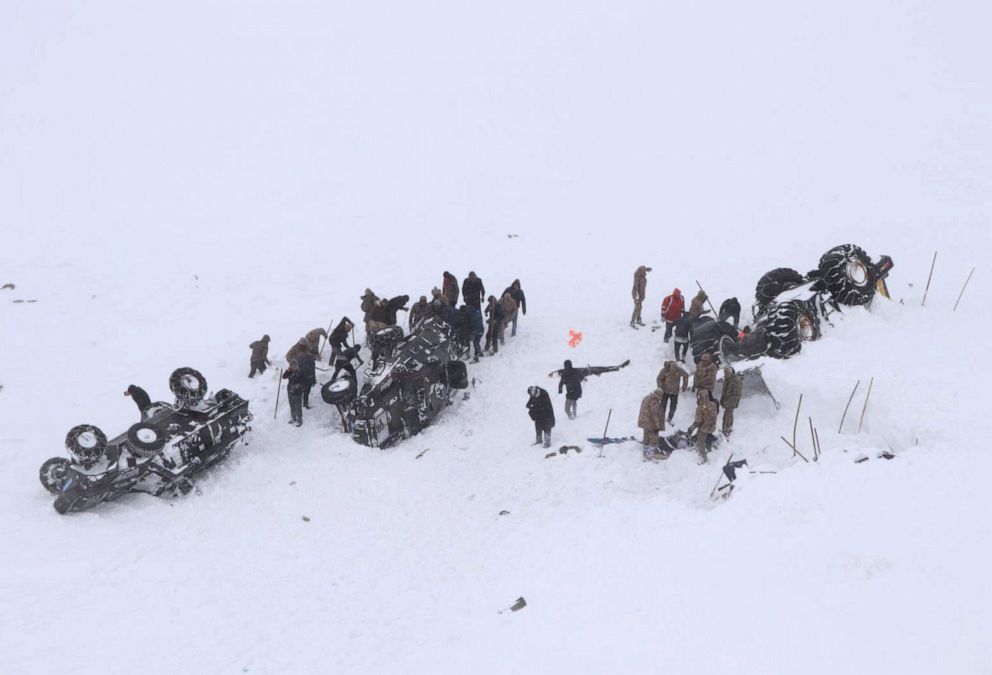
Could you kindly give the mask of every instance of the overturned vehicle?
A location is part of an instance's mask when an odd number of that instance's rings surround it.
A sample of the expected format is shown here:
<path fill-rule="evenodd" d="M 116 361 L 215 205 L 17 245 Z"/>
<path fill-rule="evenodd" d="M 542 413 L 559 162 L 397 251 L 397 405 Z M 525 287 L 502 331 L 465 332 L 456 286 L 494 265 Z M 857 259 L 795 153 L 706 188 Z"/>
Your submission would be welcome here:
<path fill-rule="evenodd" d="M 386 448 L 421 431 L 452 401 L 456 391 L 468 387 L 467 365 L 458 359 L 461 350 L 450 325 L 438 318 L 429 318 L 418 324 L 410 335 L 405 335 L 399 326 L 390 326 L 375 333 L 369 339 L 373 360 L 368 379 L 359 393 L 357 384 L 349 374 L 343 372 L 322 387 L 321 394 L 324 401 L 337 407 L 345 426 L 356 442 L 371 447 Z"/>
<path fill-rule="evenodd" d="M 65 440 L 69 458 L 57 457 L 47 460 L 40 468 L 40 479 L 43 486 L 56 497 L 54 507 L 59 514 L 84 510 L 131 492 L 142 492 L 158 496 L 188 493 L 193 487 L 192 477 L 226 458 L 236 442 L 244 439 L 249 430 L 252 416 L 248 409 L 248 402 L 229 390 L 223 389 L 207 398 L 207 383 L 202 374 L 191 368 L 180 368 L 173 372 L 169 385 L 176 398 L 175 404 L 153 402 L 142 411 L 142 421 L 133 425 L 124 433 L 110 440 L 94 425 L 79 425 L 70 430 Z"/>
<path fill-rule="evenodd" d="M 697 362 L 704 352 L 725 363 L 768 356 L 779 359 L 789 358 L 800 353 L 804 342 L 818 340 L 821 335 L 821 322 L 829 322 L 830 315 L 843 307 L 868 306 L 879 292 L 888 298 L 886 279 L 893 266 L 892 258 L 883 255 L 876 263 L 858 246 L 847 244 L 830 249 L 821 257 L 817 268 L 804 275 L 793 269 L 779 268 L 766 273 L 757 283 L 753 311 L 755 323 L 741 334 L 730 324 L 708 317 L 703 317 L 694 322 L 691 330 L 693 355 Z"/>

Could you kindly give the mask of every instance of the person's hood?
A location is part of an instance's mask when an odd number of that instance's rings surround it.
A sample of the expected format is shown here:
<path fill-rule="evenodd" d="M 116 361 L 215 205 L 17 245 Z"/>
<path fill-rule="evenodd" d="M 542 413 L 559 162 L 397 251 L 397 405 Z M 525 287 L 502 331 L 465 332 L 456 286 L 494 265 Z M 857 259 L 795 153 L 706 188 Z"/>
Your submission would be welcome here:
<path fill-rule="evenodd" d="M 702 300 L 706 300 L 707 299 L 707 295 L 704 291 L 700 290 L 697 294 L 696 297 Z"/>
<path fill-rule="evenodd" d="M 468 278 L 473 280 L 477 279 L 476 273 L 473 271 L 471 271 L 468 276 Z"/>
<path fill-rule="evenodd" d="M 679 296 L 679 298 L 682 294 L 681 290 L 679 288 L 675 288 L 673 291 L 673 296 Z"/>
<path fill-rule="evenodd" d="M 538 396 L 539 388 L 535 386 L 530 386 L 527 390 L 528 393 L 531 398 L 535 398 Z"/>
<path fill-rule="evenodd" d="M 637 274 L 644 274 L 646 273 L 648 269 L 647 267 L 642 265 L 637 268 Z"/>
<path fill-rule="evenodd" d="M 710 354 L 706 353 L 704 353 L 701 358 L 700 361 L 702 363 L 710 363 L 712 359 L 711 358 Z"/>

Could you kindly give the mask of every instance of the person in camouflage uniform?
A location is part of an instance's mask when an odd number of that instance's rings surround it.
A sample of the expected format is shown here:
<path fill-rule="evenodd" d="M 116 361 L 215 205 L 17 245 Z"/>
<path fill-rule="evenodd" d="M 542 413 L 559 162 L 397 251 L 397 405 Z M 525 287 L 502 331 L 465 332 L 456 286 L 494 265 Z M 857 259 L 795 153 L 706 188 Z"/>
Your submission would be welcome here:
<path fill-rule="evenodd" d="M 288 350 L 286 354 L 286 361 L 289 363 L 297 359 L 297 357 L 305 354 L 311 353 L 311 349 L 310 344 L 304 336 Z"/>
<path fill-rule="evenodd" d="M 697 395 L 697 407 L 693 424 L 688 429 L 690 436 L 694 430 L 697 435 L 697 451 L 700 457 L 701 463 L 706 463 L 709 446 L 709 436 L 715 431 L 718 414 L 716 403 L 712 401 L 705 390 L 698 390 Z"/>
<path fill-rule="evenodd" d="M 427 301 L 426 296 L 421 296 L 418 302 L 412 305 L 409 314 L 409 331 L 412 332 L 419 322 L 427 318 L 432 315 L 430 305 Z"/>
<path fill-rule="evenodd" d="M 689 374 L 674 361 L 667 360 L 656 378 L 657 385 L 663 396 L 662 414 L 668 409 L 667 420 L 671 425 L 678 403 L 679 391 L 685 392 L 689 384 Z"/>
<path fill-rule="evenodd" d="M 261 340 L 253 342 L 248 346 L 251 350 L 250 365 L 251 369 L 249 374 L 249 378 L 253 378 L 256 372 L 260 374 L 264 373 L 267 367 L 271 365 L 268 359 L 268 351 L 270 339 L 269 335 L 263 335 Z"/>
<path fill-rule="evenodd" d="M 638 420 L 638 425 L 643 431 L 643 443 L 646 448 L 657 448 L 659 443 L 659 432 L 665 431 L 664 402 L 664 394 L 659 388 L 644 397 L 641 403 Z"/>
<path fill-rule="evenodd" d="M 734 411 L 739 406 L 742 393 L 742 379 L 729 364 L 724 369 L 724 374 L 723 387 L 720 404 L 723 409 L 723 415 L 722 432 L 726 437 L 732 433 L 734 420 Z"/>
<path fill-rule="evenodd" d="M 500 301 L 503 308 L 503 318 L 500 327 L 499 334 L 500 344 L 505 344 L 505 332 L 506 326 L 512 323 L 515 319 L 518 309 L 517 303 L 509 291 L 505 291 Z"/>
<path fill-rule="evenodd" d="M 689 314 L 691 315 L 693 319 L 697 319 L 704 314 L 709 313 L 709 310 L 704 308 L 704 303 L 707 301 L 708 297 L 704 291 L 700 290 L 693 299 L 690 304 Z"/>
<path fill-rule="evenodd" d="M 708 396 L 712 399 L 712 392 L 715 387 L 718 368 L 708 353 L 704 353 L 701 358 L 694 373 L 693 380 L 693 390 L 697 392 L 702 391 L 706 391 Z"/>
<path fill-rule="evenodd" d="M 638 267 L 634 274 L 634 280 L 632 290 L 632 296 L 634 303 L 634 308 L 630 323 L 631 328 L 636 328 L 637 325 L 644 326 L 641 315 L 642 306 L 646 296 L 647 273 L 652 269 L 643 265 Z"/>
<path fill-rule="evenodd" d="M 312 354 L 316 357 L 319 353 L 319 343 L 321 337 L 327 338 L 326 328 L 316 328 L 306 333 L 305 338 L 310 345 Z"/>
<path fill-rule="evenodd" d="M 366 327 L 366 333 L 370 335 L 369 324 L 373 319 L 373 315 L 379 303 L 379 297 L 366 287 L 365 292 L 361 298 L 361 309 L 363 313 L 363 321 Z"/>

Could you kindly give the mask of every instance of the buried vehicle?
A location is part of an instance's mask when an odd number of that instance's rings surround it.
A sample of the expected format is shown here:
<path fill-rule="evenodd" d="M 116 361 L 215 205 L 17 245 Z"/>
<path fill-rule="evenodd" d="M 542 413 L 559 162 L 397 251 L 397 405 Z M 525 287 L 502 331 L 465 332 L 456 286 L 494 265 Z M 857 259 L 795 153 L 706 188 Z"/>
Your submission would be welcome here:
<path fill-rule="evenodd" d="M 411 334 L 404 336 L 401 327 L 391 326 L 371 336 L 369 340 L 374 356 L 370 377 L 359 392 L 356 382 L 346 372 L 322 386 L 321 394 L 324 401 L 337 407 L 345 426 L 356 442 L 371 447 L 386 448 L 421 431 L 453 400 L 454 391 L 469 387 L 465 362 L 456 359 L 459 351 L 451 326 L 437 318 L 430 318 L 418 324 Z"/>
<path fill-rule="evenodd" d="M 60 514 L 84 510 L 131 492 L 141 492 L 156 495 L 187 493 L 193 488 L 192 477 L 227 457 L 233 445 L 248 433 L 252 418 L 247 401 L 225 388 L 208 398 L 206 379 L 193 368 L 179 368 L 170 377 L 170 387 L 177 400 L 174 404 L 155 402 L 144 409 L 141 422 L 134 424 L 124 433 L 110 440 L 94 425 L 80 425 L 70 430 L 66 438 L 66 447 L 70 458 L 52 457 L 42 465 L 39 474 L 42 485 L 56 497 L 54 507 Z"/>
<path fill-rule="evenodd" d="M 766 273 L 757 282 L 753 310 L 755 322 L 749 330 L 739 333 L 728 324 L 705 317 L 692 324 L 692 349 L 697 362 L 703 353 L 708 353 L 725 363 L 768 356 L 779 359 L 789 358 L 800 353 L 804 342 L 818 340 L 821 336 L 821 323 L 829 320 L 829 316 L 843 307 L 868 306 L 879 292 L 888 298 L 886 279 L 894 265 L 890 256 L 881 256 L 876 264 L 858 245 L 846 244 L 829 250 L 821 257 L 817 268 L 804 275 L 793 269 L 779 268 Z"/>

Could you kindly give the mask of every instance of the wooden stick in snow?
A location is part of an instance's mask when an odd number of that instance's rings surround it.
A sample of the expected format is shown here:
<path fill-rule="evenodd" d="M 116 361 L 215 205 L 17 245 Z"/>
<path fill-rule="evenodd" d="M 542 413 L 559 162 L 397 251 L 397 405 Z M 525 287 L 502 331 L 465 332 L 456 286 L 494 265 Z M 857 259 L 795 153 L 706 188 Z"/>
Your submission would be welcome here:
<path fill-rule="evenodd" d="M 333 318 L 328 326 L 327 331 L 327 336 L 324 341 L 319 350 L 318 357 L 322 359 L 323 350 L 329 340 L 329 336 L 331 332 L 333 324 Z"/>
<path fill-rule="evenodd" d="M 817 455 L 818 457 L 822 455 L 822 450 L 819 439 L 818 434 L 818 429 L 814 428 L 814 436 L 816 444 Z"/>
<path fill-rule="evenodd" d="M 843 415 L 838 430 L 838 434 L 842 433 L 842 428 L 849 408 L 858 389 L 860 384 L 860 380 L 858 380 L 852 392 L 848 402 L 845 407 Z"/>
<path fill-rule="evenodd" d="M 813 457 L 814 461 L 818 461 L 818 455 L 816 443 L 816 439 L 813 425 L 811 416 L 808 418 L 811 437 L 811 441 L 813 449 Z"/>
<path fill-rule="evenodd" d="M 935 251 L 927 283 L 923 300 L 920 306 L 925 306 L 926 299 L 931 282 L 934 269 L 935 263 L 937 256 L 937 251 Z"/>
<path fill-rule="evenodd" d="M 602 458 L 603 454 L 603 450 L 606 440 L 606 436 L 612 413 L 612 409 L 610 409 L 608 414 L 608 418 L 604 430 L 603 436 L 601 440 L 599 458 Z"/>
<path fill-rule="evenodd" d="M 277 395 L 273 417 L 274 421 L 276 418 L 279 405 L 279 401 L 281 390 L 282 370 L 280 367 L 279 373 L 279 377 L 277 383 Z"/>
<path fill-rule="evenodd" d="M 955 304 L 952 311 L 956 311 L 956 310 L 966 288 L 975 270 L 974 266 L 970 272 L 961 291 Z"/>
<path fill-rule="evenodd" d="M 867 392 L 865 401 L 859 423 L 858 432 L 860 434 L 862 430 L 864 420 L 873 384 L 873 376 L 870 381 L 869 387 Z"/>
<path fill-rule="evenodd" d="M 784 436 L 780 436 L 780 439 L 789 447 L 794 451 L 794 455 L 798 455 L 801 458 L 807 463 L 810 461 L 806 457 L 795 448 Z"/>
<path fill-rule="evenodd" d="M 718 315 L 712 303 L 709 299 L 708 293 L 707 296 L 707 302 L 709 305 L 712 312 L 713 312 L 714 318 L 718 318 Z M 703 288 L 697 280 L 695 282 L 700 291 L 705 292 Z"/>
<path fill-rule="evenodd" d="M 799 400 L 797 407 L 797 410 L 795 418 L 792 439 L 792 445 L 794 452 L 798 454 L 797 445 L 797 438 L 796 438 L 798 422 L 799 417 L 803 398 L 803 394 L 801 394 Z"/>

